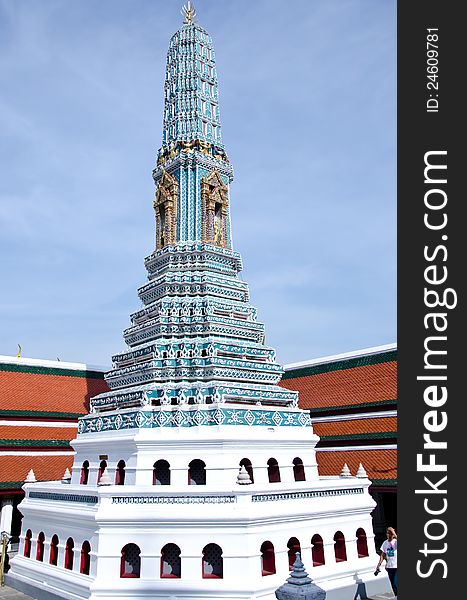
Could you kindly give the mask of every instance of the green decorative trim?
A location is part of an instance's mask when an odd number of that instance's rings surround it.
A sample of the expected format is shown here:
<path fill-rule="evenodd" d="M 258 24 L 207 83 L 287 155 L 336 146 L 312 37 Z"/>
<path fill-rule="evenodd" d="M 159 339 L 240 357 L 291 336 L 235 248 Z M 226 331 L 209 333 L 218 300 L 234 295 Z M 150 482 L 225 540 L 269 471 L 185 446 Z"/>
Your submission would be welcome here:
<path fill-rule="evenodd" d="M 355 412 L 355 409 L 362 409 L 376 407 L 380 408 L 385 407 L 397 407 L 397 399 L 390 399 L 388 400 L 383 400 L 370 402 L 358 403 L 342 405 L 336 405 L 321 407 L 317 407 L 309 408 L 310 414 L 312 417 L 316 414 L 327 413 L 334 414 L 338 412 Z"/>
<path fill-rule="evenodd" d="M 310 366 L 298 367 L 290 370 L 286 370 L 282 378 L 283 380 L 290 379 L 323 373 L 349 369 L 395 361 L 397 360 L 397 350 L 393 350 L 372 355 L 346 359 L 343 360 Z"/>
<path fill-rule="evenodd" d="M 40 366 L 23 365 L 4 363 L 0 363 L 0 371 L 47 375 L 62 376 L 96 379 L 104 379 L 104 372 L 88 370 L 77 370 L 71 369 Z"/>
<path fill-rule="evenodd" d="M 0 439 L 0 447 L 59 447 L 61 448 L 66 447 L 70 447 L 70 443 L 69 440 L 37 440 L 5 439 Z"/>
<path fill-rule="evenodd" d="M 53 412 L 45 411 L 16 410 L 15 410 L 0 410 L 0 417 L 32 417 L 48 419 L 52 418 L 56 418 L 72 420 L 76 420 L 80 417 L 87 413 L 83 409 L 82 413 Z"/>
<path fill-rule="evenodd" d="M 84 417 L 78 421 L 78 434 L 99 433 L 105 431 L 116 431 L 130 429 L 155 428 L 177 428 L 226 425 L 235 426 L 302 427 L 311 427 L 309 414 L 305 411 L 297 409 L 287 412 L 278 410 L 274 411 L 257 408 L 240 409 L 236 408 L 221 408 L 215 405 L 211 409 L 205 406 L 201 409 L 194 406 L 158 408 L 151 410 L 140 410 L 130 413 L 105 415 L 96 417 L 92 416 Z"/>
<path fill-rule="evenodd" d="M 25 482 L 23 481 L 6 482 L 0 481 L 0 489 L 17 489 L 22 487 L 23 486 Z"/>
<path fill-rule="evenodd" d="M 379 432 L 352 434 L 342 435 L 320 436 L 320 441 L 328 442 L 331 441 L 348 441 L 363 440 L 386 439 L 391 438 L 389 439 L 397 438 L 397 431 L 391 431 L 389 432 Z"/>
<path fill-rule="evenodd" d="M 370 478 L 371 481 L 373 486 L 383 486 L 387 487 L 392 486 L 397 486 L 398 484 L 398 480 L 396 479 L 374 479 Z"/>

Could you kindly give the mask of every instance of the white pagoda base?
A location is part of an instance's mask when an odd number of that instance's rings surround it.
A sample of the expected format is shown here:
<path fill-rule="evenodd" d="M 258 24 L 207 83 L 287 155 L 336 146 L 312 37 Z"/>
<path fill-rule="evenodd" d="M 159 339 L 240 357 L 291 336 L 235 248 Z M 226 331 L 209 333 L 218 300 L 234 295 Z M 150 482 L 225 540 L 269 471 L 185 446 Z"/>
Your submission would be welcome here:
<path fill-rule="evenodd" d="M 298 538 L 304 564 L 311 578 L 328 593 L 327 599 L 354 598 L 360 584 L 369 594 L 390 589 L 386 577 L 373 575 L 377 558 L 374 545 L 370 512 L 375 504 L 368 492 L 370 481 L 365 477 L 318 477 L 314 446 L 318 440 L 306 418 L 300 426 L 226 425 L 179 427 L 112 429 L 81 433 L 73 443 L 76 453 L 71 483 L 52 482 L 25 484 L 26 497 L 19 507 L 24 516 L 20 549 L 12 564 L 9 581 L 25 590 L 36 588 L 38 598 L 55 597 L 72 599 L 123 598 L 135 600 L 154 598 L 194 600 L 228 598 L 232 600 L 275 599 L 275 591 L 289 576 L 289 539 Z M 145 408 L 140 414 L 155 417 L 182 412 L 186 416 L 202 410 L 205 418 L 215 413 L 235 415 L 237 410 L 245 411 L 245 406 L 205 405 L 199 406 Z M 180 547 L 180 576 L 161 576 L 161 551 L 168 543 Z M 222 577 L 203 573 L 203 549 L 209 544 L 217 544 L 222 550 Z M 130 542 L 140 548 L 139 577 L 121 576 L 122 550 Z M 283 408 L 251 407 L 256 417 L 278 421 L 288 414 L 296 425 L 305 411 Z M 125 460 L 125 485 L 97 485 L 99 461 L 104 455 L 107 463 L 106 477 L 114 481 L 119 461 Z M 206 465 L 206 485 L 188 485 L 187 468 L 192 459 L 202 459 Z M 170 485 L 153 485 L 153 464 L 162 458 L 170 462 Z M 265 575 L 261 547 L 266 540 L 274 545 L 275 573 Z M 240 461 L 247 457 L 253 465 L 254 484 L 237 484 Z M 313 566 L 311 540 L 316 533 L 323 539 L 324 564 Z M 334 535 L 339 531 L 345 536 L 346 560 L 336 561 Z M 358 557 L 356 531 L 361 528 L 366 533 L 369 556 Z M 277 459 L 281 482 L 270 482 L 267 464 L 271 457 Z M 90 545 L 88 574 L 82 573 L 81 550 L 84 540 Z M 305 481 L 295 481 L 293 462 L 296 457 L 302 458 Z M 50 564 L 50 543 L 54 535 L 59 536 L 57 564 Z M 87 486 L 80 484 L 81 466 L 86 459 L 90 464 Z M 73 538 L 74 549 L 72 564 L 66 568 L 66 543 Z M 42 531 L 45 539 L 42 561 L 37 559 L 38 536 Z M 28 557 L 25 556 L 25 538 L 28 528 L 32 533 Z M 118 412 L 123 420 L 135 411 Z M 84 419 L 96 422 L 96 415 Z"/>

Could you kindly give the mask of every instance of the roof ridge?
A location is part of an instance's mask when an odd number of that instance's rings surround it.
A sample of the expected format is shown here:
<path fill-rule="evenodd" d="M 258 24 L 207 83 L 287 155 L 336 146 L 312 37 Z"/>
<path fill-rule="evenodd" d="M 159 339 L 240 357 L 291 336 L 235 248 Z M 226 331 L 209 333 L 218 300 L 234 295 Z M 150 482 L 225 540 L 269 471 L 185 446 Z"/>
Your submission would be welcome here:
<path fill-rule="evenodd" d="M 285 371 L 308 366 L 312 366 L 347 360 L 348 359 L 365 357 L 397 350 L 397 343 L 393 343 L 351 351 L 334 355 L 330 355 L 284 365 Z"/>

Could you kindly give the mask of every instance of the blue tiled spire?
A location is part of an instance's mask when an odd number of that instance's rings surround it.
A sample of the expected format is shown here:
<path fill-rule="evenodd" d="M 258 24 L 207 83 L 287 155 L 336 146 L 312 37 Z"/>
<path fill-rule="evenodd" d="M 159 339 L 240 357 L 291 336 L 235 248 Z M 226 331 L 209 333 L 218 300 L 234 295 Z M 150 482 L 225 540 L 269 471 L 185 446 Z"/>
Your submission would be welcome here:
<path fill-rule="evenodd" d="M 218 100 L 218 86 L 213 45 L 211 38 L 205 30 L 193 22 L 182 26 L 173 36 L 170 41 L 166 67 L 163 146 L 167 147 L 174 142 L 199 140 L 222 147 L 222 142 Z"/>
<path fill-rule="evenodd" d="M 241 256 L 232 249 L 229 185 L 233 177 L 232 168 L 222 145 L 218 104 L 218 90 L 212 42 L 207 32 L 193 22 L 194 11 L 190 2 L 185 10 L 185 22 L 170 40 L 167 63 L 163 141 L 153 173 L 156 189 L 154 205 L 156 221 L 156 249 L 144 260 L 149 280 L 137 291 L 143 306 L 131 315 L 131 325 L 123 333 L 128 350 L 113 357 L 114 368 L 105 378 L 112 391 L 93 399 L 92 404 L 96 411 L 110 406 L 121 407 L 147 402 L 156 405 L 194 403 L 234 403 L 292 407 L 297 405 L 297 393 L 277 386 L 283 371 L 275 359 L 275 350 L 264 345 L 264 325 L 257 321 L 256 310 L 249 302 L 248 285 L 237 276 L 242 269 Z"/>
<path fill-rule="evenodd" d="M 162 248 L 169 244 L 188 241 L 198 241 L 226 248 L 232 246 L 229 203 L 229 185 L 233 178 L 233 172 L 222 142 L 218 98 L 218 86 L 213 45 L 210 35 L 201 27 L 193 22 L 194 10 L 190 3 L 186 11 L 186 21 L 172 37 L 169 44 L 164 91 L 165 97 L 162 146 L 159 151 L 156 166 L 153 175 L 157 188 L 155 206 L 156 218 L 156 248 Z"/>

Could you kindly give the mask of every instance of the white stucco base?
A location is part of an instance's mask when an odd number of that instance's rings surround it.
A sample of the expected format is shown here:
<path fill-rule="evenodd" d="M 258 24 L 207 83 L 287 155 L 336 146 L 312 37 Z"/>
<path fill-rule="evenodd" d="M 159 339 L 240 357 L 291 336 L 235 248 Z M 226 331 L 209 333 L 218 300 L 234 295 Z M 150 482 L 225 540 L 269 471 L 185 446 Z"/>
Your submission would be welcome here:
<path fill-rule="evenodd" d="M 177 429 L 116 431 L 81 435 L 73 443 L 76 453 L 71 483 L 50 482 L 25 484 L 25 498 L 19 507 L 24 516 L 19 553 L 11 562 L 10 580 L 16 585 L 31 586 L 37 590 L 36 597 L 47 593 L 72 600 L 122 599 L 141 600 L 155 599 L 186 600 L 216 599 L 247 600 L 275 600 L 275 591 L 289 576 L 288 541 L 293 537 L 299 539 L 302 560 L 311 578 L 328 593 L 328 600 L 354 600 L 358 590 L 388 591 L 387 578 L 373 575 L 377 559 L 374 547 L 371 516 L 375 503 L 368 492 L 370 481 L 365 477 L 319 477 L 314 450 L 317 440 L 310 427 L 243 427 L 218 426 L 181 431 Z M 203 578 L 202 565 L 203 547 L 216 543 L 222 550 L 223 578 Z M 161 550 L 168 542 L 180 548 L 181 578 L 161 578 Z M 131 542 L 140 548 L 140 578 L 121 577 L 120 568 L 123 547 Z M 126 467 L 124 485 L 97 485 L 97 470 L 104 451 L 109 479 L 114 482 L 117 462 L 124 459 Z M 206 485 L 188 485 L 187 467 L 195 457 L 206 463 Z M 171 468 L 171 485 L 152 485 L 153 463 L 161 459 L 169 460 Z M 266 540 L 274 545 L 276 574 L 262 575 L 261 546 Z M 236 482 L 239 462 L 247 456 L 254 466 L 254 484 L 241 485 Z M 313 567 L 311 539 L 317 533 L 323 540 L 325 564 Z M 89 574 L 80 573 L 80 550 L 85 540 L 91 546 Z M 346 544 L 346 560 L 336 561 L 334 539 L 336 532 L 343 532 Z M 281 481 L 269 483 L 266 463 L 271 456 L 278 460 Z M 358 557 L 356 531 L 361 528 L 366 532 L 369 556 Z M 73 569 L 64 569 L 66 541 L 71 537 L 74 543 Z M 294 481 L 293 459 L 299 456 L 303 462 L 306 481 Z M 50 542 L 54 534 L 59 537 L 57 566 L 49 564 Z M 39 532 L 45 535 L 44 561 L 35 559 Z M 89 481 L 85 486 L 80 484 L 81 464 L 89 460 Z M 32 533 L 29 558 L 24 555 L 25 537 L 28 528 Z"/>

